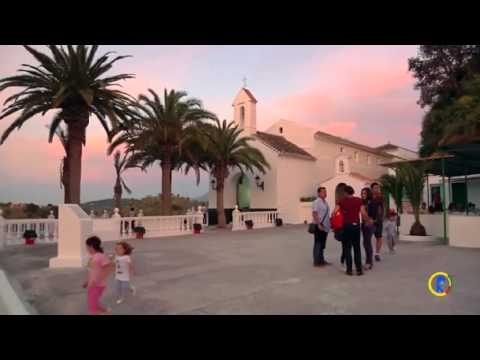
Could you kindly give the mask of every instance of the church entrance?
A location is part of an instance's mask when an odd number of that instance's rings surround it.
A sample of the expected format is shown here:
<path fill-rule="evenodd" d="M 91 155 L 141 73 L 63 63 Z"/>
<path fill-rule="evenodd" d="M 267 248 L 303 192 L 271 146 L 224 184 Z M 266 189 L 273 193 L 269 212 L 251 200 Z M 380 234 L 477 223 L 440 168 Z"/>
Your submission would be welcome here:
<path fill-rule="evenodd" d="M 243 175 L 239 175 L 237 181 L 237 202 L 239 209 L 249 209 L 250 207 L 250 182 L 247 176 Z"/>

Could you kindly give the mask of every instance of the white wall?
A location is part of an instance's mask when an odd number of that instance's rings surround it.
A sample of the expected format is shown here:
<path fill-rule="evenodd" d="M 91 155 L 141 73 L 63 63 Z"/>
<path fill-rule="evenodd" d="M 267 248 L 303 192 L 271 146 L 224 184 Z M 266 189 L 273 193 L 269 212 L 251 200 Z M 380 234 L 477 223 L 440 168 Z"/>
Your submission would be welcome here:
<path fill-rule="evenodd" d="M 310 196 L 315 196 L 316 190 L 315 162 L 299 158 L 282 156 L 277 169 L 278 173 L 277 179 L 278 193 L 278 210 L 282 219 L 286 223 L 300 223 L 298 205 L 301 197 Z"/>
<path fill-rule="evenodd" d="M 480 226 L 480 216 L 471 216 L 453 215 L 449 215 L 448 218 L 449 229 L 451 229 L 449 236 L 449 245 L 456 247 L 480 248 L 480 238 L 479 234 Z"/>
<path fill-rule="evenodd" d="M 298 223 L 304 223 L 306 220 L 309 224 L 312 220 L 312 206 L 313 202 L 300 202 L 299 205 L 299 214 Z"/>
<path fill-rule="evenodd" d="M 309 127 L 303 126 L 295 122 L 288 120 L 281 119 L 269 127 L 265 132 L 269 133 L 282 136 L 293 143 L 309 152 L 313 148 L 315 129 Z M 282 128 L 282 132 L 280 132 L 280 128 Z"/>

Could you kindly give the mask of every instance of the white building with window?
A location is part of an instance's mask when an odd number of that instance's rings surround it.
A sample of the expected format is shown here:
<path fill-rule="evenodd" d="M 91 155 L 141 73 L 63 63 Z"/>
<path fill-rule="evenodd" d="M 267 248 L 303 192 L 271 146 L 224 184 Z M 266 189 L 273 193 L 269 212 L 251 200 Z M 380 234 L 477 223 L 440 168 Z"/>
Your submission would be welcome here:
<path fill-rule="evenodd" d="M 272 168 L 265 174 L 245 174 L 242 178 L 237 170 L 226 179 L 224 198 L 227 220 L 231 219 L 231 212 L 237 204 L 242 211 L 249 211 L 277 209 L 285 223 L 303 223 L 311 214 L 311 208 L 302 205 L 300 198 L 316 196 L 316 189 L 320 186 L 327 187 L 327 197 L 330 207 L 334 208 L 334 194 L 336 185 L 341 182 L 351 185 L 359 196 L 362 188 L 368 186 L 389 170 L 379 164 L 402 159 L 394 154 L 320 131 L 289 120 L 280 119 L 264 131 L 257 131 L 257 100 L 247 88 L 241 88 L 233 103 L 233 121 L 239 125 L 246 134 L 257 140 L 251 144 L 261 150 Z M 209 194 L 209 210 L 214 220 L 216 217 L 216 197 L 215 184 L 211 182 Z"/>

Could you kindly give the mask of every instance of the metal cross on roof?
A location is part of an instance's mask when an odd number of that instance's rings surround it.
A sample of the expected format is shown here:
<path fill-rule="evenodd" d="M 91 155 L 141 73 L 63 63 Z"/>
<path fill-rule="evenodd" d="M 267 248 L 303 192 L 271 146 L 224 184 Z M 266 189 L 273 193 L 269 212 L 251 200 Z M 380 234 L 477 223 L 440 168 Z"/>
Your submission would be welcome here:
<path fill-rule="evenodd" d="M 246 88 L 247 86 L 247 78 L 244 76 L 242 80 L 243 80 L 243 87 Z"/>

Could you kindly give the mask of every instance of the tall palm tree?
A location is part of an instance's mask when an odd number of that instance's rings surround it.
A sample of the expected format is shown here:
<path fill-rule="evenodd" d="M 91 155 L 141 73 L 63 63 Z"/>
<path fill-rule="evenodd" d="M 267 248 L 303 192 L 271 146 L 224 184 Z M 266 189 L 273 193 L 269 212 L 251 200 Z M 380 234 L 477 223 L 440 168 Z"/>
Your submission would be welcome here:
<path fill-rule="evenodd" d="M 219 227 L 225 227 L 226 223 L 224 207 L 224 189 L 225 179 L 229 176 L 231 169 L 235 168 L 239 169 L 242 175 L 247 171 L 252 173 L 257 170 L 263 173 L 270 167 L 262 152 L 250 145 L 254 138 L 241 135 L 243 130 L 232 122 L 228 123 L 224 119 L 222 123 L 217 119 L 215 125 L 205 124 L 202 128 L 202 132 L 205 139 L 204 153 L 200 160 L 204 167 L 208 169 L 216 181 L 217 209 Z"/>
<path fill-rule="evenodd" d="M 399 177 L 404 185 L 405 192 L 412 206 L 414 214 L 415 220 L 410 230 L 410 235 L 425 236 L 426 232 L 425 228 L 420 221 L 420 209 L 423 198 L 423 194 L 425 179 L 425 165 L 421 164 L 415 164 L 405 163 L 399 165 L 398 170 Z"/>
<path fill-rule="evenodd" d="M 117 56 L 110 60 L 108 53 L 96 58 L 98 45 L 90 47 L 82 45 L 75 46 L 65 46 L 48 45 L 51 55 L 45 54 L 29 46 L 24 47 L 40 64 L 35 66 L 23 64 L 19 71 L 22 74 L 0 79 L 0 91 L 10 87 L 20 87 L 24 89 L 7 98 L 4 105 L 9 104 L 3 110 L 0 117 L 2 119 L 12 114 L 19 113 L 18 117 L 5 131 L 0 139 L 0 146 L 15 128 L 20 129 L 24 123 L 38 114 L 45 115 L 48 111 L 57 109 L 50 128 L 49 142 L 51 142 L 57 128 L 62 121 L 66 124 L 68 136 L 67 146 L 68 180 L 71 203 L 80 203 L 82 146 L 86 143 L 86 129 L 89 123 L 89 115 L 94 115 L 105 129 L 110 141 L 111 135 L 111 128 L 116 128 L 123 117 L 131 98 L 125 92 L 112 88 L 118 81 L 133 78 L 134 74 L 124 74 L 109 76 L 104 76 L 112 67 L 115 62 L 128 56 Z"/>
<path fill-rule="evenodd" d="M 129 163 L 128 154 L 124 153 L 123 157 L 120 152 L 116 151 L 114 155 L 114 166 L 116 175 L 116 179 L 114 187 L 114 194 L 115 206 L 120 210 L 122 209 L 121 204 L 122 194 L 124 189 L 128 194 L 131 194 L 131 190 L 126 184 L 123 178 L 122 179 L 122 175 L 129 167 Z"/>
<path fill-rule="evenodd" d="M 198 126 L 207 120 L 216 119 L 216 115 L 204 109 L 200 100 L 193 98 L 186 98 L 187 92 L 164 89 L 163 100 L 159 97 L 155 91 L 149 89 L 150 97 L 142 94 L 130 113 L 129 119 L 118 131 L 114 140 L 107 151 L 111 154 L 117 146 L 126 145 L 126 152 L 132 153 L 130 164 L 136 164 L 144 170 L 159 161 L 162 171 L 161 213 L 168 216 L 171 212 L 172 192 L 172 171 L 181 167 L 185 158 L 195 156 L 192 152 L 191 145 L 198 140 L 199 136 Z"/>
<path fill-rule="evenodd" d="M 70 203 L 70 191 L 68 179 L 69 179 L 68 164 L 68 139 L 67 130 L 60 124 L 55 130 L 55 134 L 59 140 L 63 147 L 65 152 L 65 156 L 62 159 L 60 167 L 60 188 L 64 188 L 64 203 L 66 204 Z M 50 125 L 47 125 L 47 128 L 50 129 Z"/>

